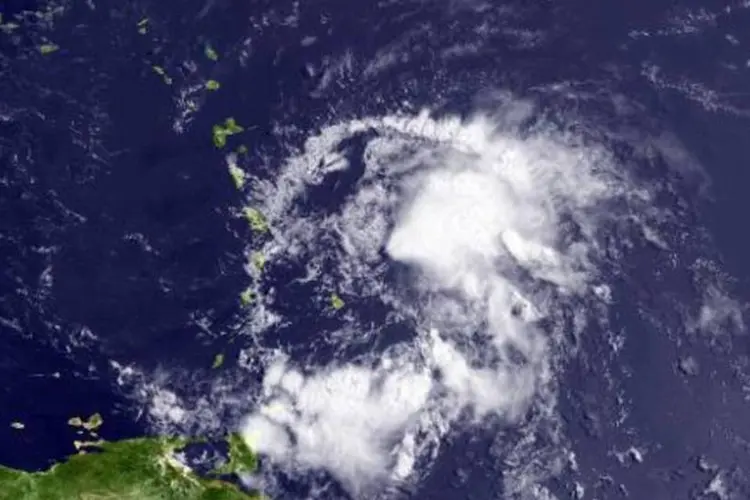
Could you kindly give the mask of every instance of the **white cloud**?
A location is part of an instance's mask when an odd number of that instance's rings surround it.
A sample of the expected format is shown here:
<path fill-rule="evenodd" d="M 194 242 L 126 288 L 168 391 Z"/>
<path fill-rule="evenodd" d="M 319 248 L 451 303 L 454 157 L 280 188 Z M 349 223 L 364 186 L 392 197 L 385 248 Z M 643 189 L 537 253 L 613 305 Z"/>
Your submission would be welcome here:
<path fill-rule="evenodd" d="M 331 253 L 330 236 L 337 237 L 343 250 L 336 255 L 337 271 L 348 286 L 359 279 L 362 290 L 388 297 L 388 303 L 416 323 L 416 336 L 354 362 L 320 367 L 297 367 L 283 359 L 266 367 L 262 398 L 245 423 L 244 434 L 252 447 L 287 469 L 326 469 L 356 495 L 389 479 L 408 479 L 439 438 L 464 419 L 478 425 L 490 416 L 511 421 L 523 415 L 541 386 L 549 382 L 549 345 L 535 324 L 551 309 L 563 307 L 563 296 L 601 291 L 602 283 L 590 283 L 599 250 L 594 239 L 601 219 L 615 216 L 601 205 L 630 195 L 621 171 L 612 176 L 610 159 L 602 149 L 583 145 L 559 133 L 543 131 L 522 138 L 506 131 L 484 116 L 465 122 L 454 117 L 436 121 L 425 111 L 419 115 L 369 118 L 331 126 L 307 141 L 304 152 L 287 163 L 275 183 L 261 183 L 260 197 L 276 231 L 273 250 L 316 263 Z M 359 187 L 334 215 L 299 211 L 292 202 L 311 185 L 318 185 L 325 174 L 319 167 L 341 139 L 364 129 L 377 129 L 379 136 L 368 143 L 364 156 L 367 168 Z M 381 267 L 373 264 L 384 249 L 392 260 L 409 266 L 415 273 L 407 291 L 387 284 Z M 572 239 L 563 232 L 563 220 L 576 225 L 579 237 Z M 358 324 L 346 326 L 356 332 Z"/>
<path fill-rule="evenodd" d="M 301 466 L 328 469 L 340 480 L 354 491 L 360 491 L 376 480 L 383 479 L 392 462 L 390 454 L 392 447 L 403 438 L 403 433 L 412 424 L 417 413 L 425 406 L 433 382 L 426 372 L 407 365 L 395 369 L 383 370 L 347 365 L 324 371 L 305 378 L 279 361 L 268 371 L 275 381 L 264 380 L 270 395 L 265 404 L 245 422 L 244 435 L 256 450 L 280 461 L 291 459 Z"/>
<path fill-rule="evenodd" d="M 712 335 L 718 336 L 724 333 L 729 332 L 735 333 L 744 331 L 744 324 L 743 311 L 740 304 L 716 286 L 710 286 L 704 291 L 703 302 L 698 312 L 694 328 L 702 332 Z"/>

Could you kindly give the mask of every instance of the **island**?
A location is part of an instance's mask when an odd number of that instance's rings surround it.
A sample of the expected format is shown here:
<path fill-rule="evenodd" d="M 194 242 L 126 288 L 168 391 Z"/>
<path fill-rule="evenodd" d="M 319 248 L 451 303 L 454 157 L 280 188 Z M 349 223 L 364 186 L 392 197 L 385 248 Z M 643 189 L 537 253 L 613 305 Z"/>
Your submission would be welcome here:
<path fill-rule="evenodd" d="M 345 303 L 341 297 L 337 294 L 336 293 L 332 293 L 330 297 L 331 307 L 335 310 L 339 311 L 338 310 L 342 309 L 345 305 Z"/>
<path fill-rule="evenodd" d="M 259 233 L 264 233 L 268 231 L 268 223 L 265 217 L 262 212 L 257 209 L 250 207 L 245 207 L 243 211 L 246 219 L 253 230 Z"/>
<path fill-rule="evenodd" d="M 101 414 L 95 413 L 85 420 L 80 417 L 73 417 L 68 420 L 68 425 L 75 427 L 80 427 L 85 429 L 88 431 L 94 431 L 102 425 L 103 421 Z"/>
<path fill-rule="evenodd" d="M 218 148 L 222 148 L 226 145 L 227 137 L 238 134 L 244 131 L 244 128 L 238 124 L 234 118 L 230 117 L 225 120 L 223 124 L 217 124 L 212 127 L 212 132 L 214 145 Z"/>

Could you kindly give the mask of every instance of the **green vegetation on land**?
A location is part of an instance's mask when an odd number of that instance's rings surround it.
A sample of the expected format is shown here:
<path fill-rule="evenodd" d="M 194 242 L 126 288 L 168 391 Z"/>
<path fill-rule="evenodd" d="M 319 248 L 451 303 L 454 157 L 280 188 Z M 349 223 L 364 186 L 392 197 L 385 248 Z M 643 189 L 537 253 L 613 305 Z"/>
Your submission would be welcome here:
<path fill-rule="evenodd" d="M 226 140 L 228 136 L 234 135 L 243 132 L 244 128 L 236 123 L 235 118 L 230 117 L 225 120 L 223 124 L 215 124 L 212 129 L 214 145 L 218 148 L 223 148 L 226 144 Z"/>
<path fill-rule="evenodd" d="M 50 54 L 59 50 L 59 46 L 55 44 L 51 43 L 46 43 L 48 44 L 43 44 L 38 47 L 39 51 L 42 55 L 45 55 Z"/>
<path fill-rule="evenodd" d="M 260 272 L 262 272 L 266 263 L 266 259 L 265 255 L 258 251 L 254 251 L 251 256 L 251 261 L 254 268 Z"/>
<path fill-rule="evenodd" d="M 244 187 L 246 180 L 246 175 L 244 171 L 235 164 L 232 161 L 229 165 L 229 172 L 235 185 L 237 189 L 241 189 Z"/>
<path fill-rule="evenodd" d="M 204 53 L 206 57 L 210 60 L 215 61 L 217 61 L 219 57 L 218 54 L 213 48 L 210 44 L 206 44 L 204 48 Z"/>
<path fill-rule="evenodd" d="M 246 307 L 252 304 L 254 300 L 255 296 L 255 292 L 250 288 L 246 288 L 240 295 L 240 299 L 242 306 Z"/>
<path fill-rule="evenodd" d="M 252 452 L 243 439 L 238 433 L 232 433 L 227 438 L 227 442 L 229 446 L 229 461 L 215 471 L 219 474 L 245 474 L 253 472 L 257 467 L 256 456 Z"/>
<path fill-rule="evenodd" d="M 141 500 L 245 500 L 261 498 L 260 496 L 247 494 L 230 482 L 198 476 L 176 459 L 173 453 L 191 441 L 181 438 L 140 438 L 114 442 L 81 443 L 81 447 L 95 447 L 96 453 L 78 453 L 42 472 L 27 472 L 0 466 L 0 500 L 91 500 L 96 499 Z M 228 474 L 242 472 L 252 472 L 255 466 L 255 458 L 239 436 L 232 435 L 227 438 L 230 450 L 229 461 L 215 474 Z"/>
<path fill-rule="evenodd" d="M 330 299 L 332 308 L 335 310 L 339 310 L 343 308 L 345 305 L 345 303 L 341 297 L 335 293 L 332 293 Z"/>
<path fill-rule="evenodd" d="M 75 427 L 82 427 L 88 431 L 92 431 L 98 429 L 102 425 L 103 421 L 102 417 L 99 413 L 95 413 L 86 420 L 84 420 L 80 417 L 73 417 L 68 420 L 68 425 Z"/>
<path fill-rule="evenodd" d="M 260 233 L 264 233 L 268 231 L 268 224 L 263 214 L 258 210 L 254 208 L 248 207 L 244 207 L 244 214 L 251 228 L 255 231 Z"/>
<path fill-rule="evenodd" d="M 220 88 L 220 84 L 218 81 L 214 80 L 208 80 L 205 85 L 206 89 L 213 91 L 217 90 Z"/>
<path fill-rule="evenodd" d="M 217 353 L 215 357 L 212 366 L 213 369 L 217 369 L 221 367 L 223 365 L 224 361 L 224 354 L 220 353 Z"/>

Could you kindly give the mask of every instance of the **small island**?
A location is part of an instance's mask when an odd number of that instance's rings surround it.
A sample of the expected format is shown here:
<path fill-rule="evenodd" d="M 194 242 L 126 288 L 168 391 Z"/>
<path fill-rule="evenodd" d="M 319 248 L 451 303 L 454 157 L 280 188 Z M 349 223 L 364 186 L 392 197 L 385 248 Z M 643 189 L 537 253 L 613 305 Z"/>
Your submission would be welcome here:
<path fill-rule="evenodd" d="M 345 306 L 345 302 L 344 301 L 338 294 L 334 293 L 332 293 L 330 297 L 330 303 L 332 308 L 337 311 L 341 309 Z"/>
<path fill-rule="evenodd" d="M 257 209 L 249 207 L 245 207 L 243 211 L 246 218 L 251 228 L 255 231 L 259 233 L 263 233 L 267 232 L 269 228 L 268 223 L 265 217 L 262 212 Z"/>
<path fill-rule="evenodd" d="M 68 420 L 68 423 L 70 426 L 83 428 L 88 431 L 94 431 L 102 425 L 103 421 L 101 414 L 95 413 L 87 419 L 83 419 L 80 417 L 73 417 Z"/>
<path fill-rule="evenodd" d="M 213 140 L 214 144 L 217 148 L 222 148 L 226 145 L 227 137 L 238 134 L 244 131 L 244 128 L 238 124 L 234 118 L 230 117 L 225 120 L 223 124 L 217 124 L 212 127 Z"/>

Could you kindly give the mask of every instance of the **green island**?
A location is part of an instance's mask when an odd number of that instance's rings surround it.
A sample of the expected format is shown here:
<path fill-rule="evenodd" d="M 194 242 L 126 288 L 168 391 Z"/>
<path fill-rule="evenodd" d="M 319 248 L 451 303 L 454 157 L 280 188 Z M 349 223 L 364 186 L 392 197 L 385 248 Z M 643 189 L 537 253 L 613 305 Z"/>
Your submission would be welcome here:
<path fill-rule="evenodd" d="M 229 172 L 232 179 L 237 189 L 242 189 L 246 182 L 246 176 L 245 172 L 234 163 L 230 163 L 228 169 L 229 167 Z"/>
<path fill-rule="evenodd" d="M 212 127 L 212 132 L 214 145 L 218 148 L 222 148 L 226 145 L 227 137 L 243 132 L 244 128 L 238 124 L 234 118 L 230 117 L 225 119 L 224 124 L 217 124 Z"/>
<path fill-rule="evenodd" d="M 258 251 L 254 251 L 251 255 L 250 260 L 253 266 L 258 272 L 262 272 L 265 266 L 266 258 L 264 254 Z"/>
<path fill-rule="evenodd" d="M 333 293 L 330 298 L 331 306 L 334 310 L 338 310 L 342 309 L 345 305 L 345 303 L 341 297 L 337 294 Z"/>
<path fill-rule="evenodd" d="M 249 207 L 245 207 L 243 211 L 246 219 L 253 230 L 259 233 L 263 233 L 267 232 L 269 228 L 265 216 L 257 209 Z"/>
<path fill-rule="evenodd" d="M 244 474 L 253 472 L 257 466 L 256 457 L 239 434 L 233 433 L 228 436 L 226 440 L 229 447 L 229 451 L 228 455 L 229 459 L 225 464 L 215 471 L 220 474 Z"/>
<path fill-rule="evenodd" d="M 255 298 L 255 293 L 252 288 L 246 288 L 240 295 L 240 301 L 243 307 L 247 307 L 251 305 Z"/>
<path fill-rule="evenodd" d="M 59 50 L 59 46 L 53 43 L 46 43 L 48 44 L 43 44 L 39 46 L 39 52 L 43 55 L 45 55 L 50 54 Z"/>
<path fill-rule="evenodd" d="M 224 361 L 224 355 L 223 353 L 219 353 L 215 355 L 214 360 L 212 364 L 212 369 L 217 369 L 221 367 L 223 365 Z"/>
<path fill-rule="evenodd" d="M 206 57 L 207 58 L 212 61 L 217 61 L 219 57 L 217 52 L 216 51 L 210 44 L 206 44 L 204 47 L 204 53 Z"/>
<path fill-rule="evenodd" d="M 152 437 L 131 439 L 114 442 L 103 441 L 80 443 L 78 449 L 87 448 L 42 472 L 29 472 L 0 466 L 0 500 L 92 500 L 96 499 L 127 500 L 257 500 L 265 497 L 256 493 L 247 493 L 231 482 L 221 479 L 222 475 L 253 472 L 256 466 L 256 458 L 238 434 L 232 434 L 225 438 L 229 447 L 228 460 L 209 477 L 201 477 L 176 459 L 174 453 L 195 440 L 179 437 Z"/>
<path fill-rule="evenodd" d="M 103 418 L 99 413 L 95 413 L 85 420 L 80 417 L 73 417 L 68 420 L 68 425 L 75 427 L 81 427 L 89 431 L 97 430 L 103 423 Z"/>

